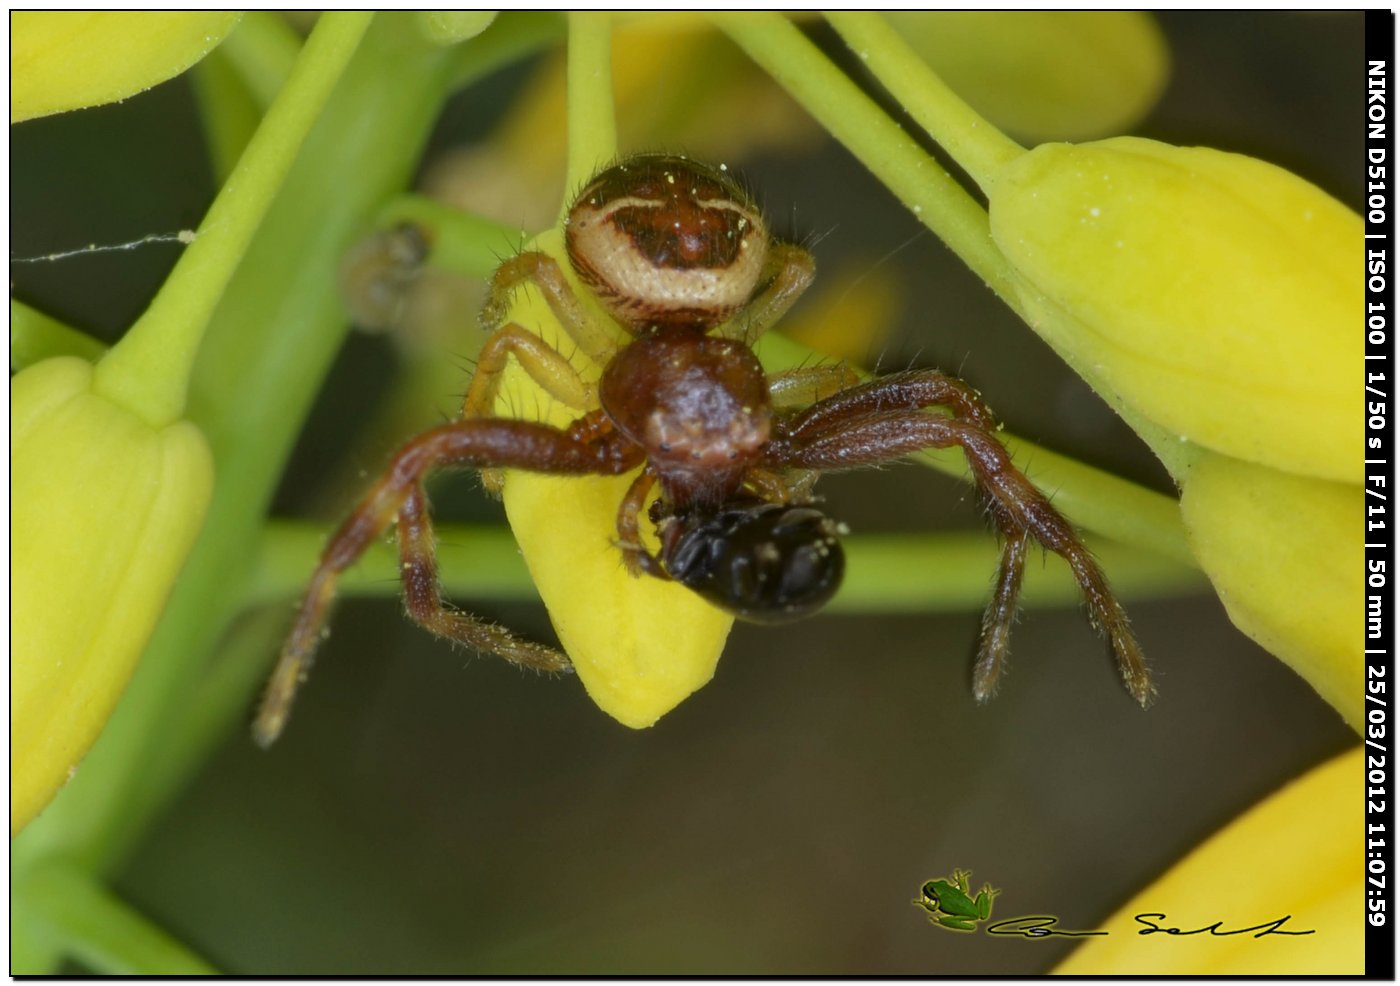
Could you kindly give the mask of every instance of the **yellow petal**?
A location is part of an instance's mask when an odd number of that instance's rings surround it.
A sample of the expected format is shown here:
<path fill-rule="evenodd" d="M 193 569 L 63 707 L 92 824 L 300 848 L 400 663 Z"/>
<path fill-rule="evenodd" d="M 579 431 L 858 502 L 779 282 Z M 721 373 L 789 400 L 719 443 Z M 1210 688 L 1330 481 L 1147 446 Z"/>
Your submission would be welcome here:
<path fill-rule="evenodd" d="M 217 46 L 233 27 L 241 15 L 227 12 L 16 11 L 11 13 L 11 122 L 121 100 L 180 74 Z"/>
<path fill-rule="evenodd" d="M 1154 105 L 1168 81 L 1169 51 L 1163 34 L 1150 14 L 1127 11 L 1021 11 L 894 11 L 884 15 L 937 72 L 976 111 L 998 127 L 1035 142 L 1046 140 L 1079 140 L 1130 130 Z"/>
<path fill-rule="evenodd" d="M 1118 138 L 1088 145 L 1043 145 L 1020 157 L 997 176 L 989 193 L 992 235 L 1018 274 L 1028 307 L 1064 312 L 1069 318 L 1048 317 L 1036 329 L 1102 380 L 1124 400 L 1167 431 L 1218 452 L 1292 472 L 1347 482 L 1360 482 L 1360 422 L 1355 410 L 1354 377 L 1362 355 L 1355 319 L 1361 303 L 1359 217 L 1313 186 L 1266 162 L 1203 148 L 1180 148 L 1135 138 Z"/>
<path fill-rule="evenodd" d="M 1182 509 L 1190 544 L 1236 626 L 1298 672 L 1359 731 L 1362 727 L 1363 652 L 1357 623 L 1364 606 L 1363 549 L 1358 519 L 1363 515 L 1363 493 L 1358 487 L 1295 476 L 1221 456 L 1208 454 L 1192 470 L 1183 488 Z"/>
<path fill-rule="evenodd" d="M 1259 804 L 1205 842 L 1098 928 L 1110 932 L 1081 946 L 1054 972 L 1074 976 L 1113 975 L 1189 976 L 1194 975 L 1358 975 L 1365 972 L 1363 840 L 1363 747 L 1318 767 Z M 1315 931 L 1308 935 L 1199 935 L 1139 934 L 1148 926 L 1134 919 L 1136 915 L 1166 914 L 1166 919 L 1148 918 L 1159 926 L 1195 930 L 1221 920 L 1221 930 L 1248 928 L 1290 916 L 1277 930 Z"/>
<path fill-rule="evenodd" d="M 24 370 L 11 381 L 12 451 L 11 796 L 12 834 L 24 826 L 50 800 L 97 737 L 131 675 L 202 522 L 212 483 L 212 463 L 201 433 L 186 421 L 155 430 L 134 414 L 91 392 L 92 365 L 73 357 L 57 357 Z"/>
<path fill-rule="evenodd" d="M 676 584 L 628 574 L 615 543 L 617 510 L 634 474 L 623 477 L 554 477 L 513 471 L 507 475 L 504 497 L 508 518 L 553 625 L 586 690 L 599 708 L 631 728 L 647 728 L 712 678 L 733 618 Z M 526 417 L 564 427 L 579 415 L 545 395 L 511 360 L 496 408 L 503 416 Z M 537 331 L 564 353 L 576 352 L 537 292 L 527 286 L 517 292 L 510 319 Z M 562 259 L 562 237 L 557 230 L 541 237 L 535 247 Z M 587 379 L 595 379 L 599 370 L 578 354 L 573 361 Z M 572 284 L 567 262 L 561 264 Z"/>

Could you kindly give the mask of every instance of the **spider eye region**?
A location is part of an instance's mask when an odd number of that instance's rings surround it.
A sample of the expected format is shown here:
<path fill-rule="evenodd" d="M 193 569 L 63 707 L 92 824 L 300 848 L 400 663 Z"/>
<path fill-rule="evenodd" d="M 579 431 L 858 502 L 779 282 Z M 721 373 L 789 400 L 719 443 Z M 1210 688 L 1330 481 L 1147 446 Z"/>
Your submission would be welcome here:
<path fill-rule="evenodd" d="M 643 154 L 600 172 L 581 192 L 571 208 L 566 225 L 566 249 L 574 270 L 613 318 L 635 333 L 652 325 L 684 325 L 707 329 L 726 320 L 750 300 L 759 284 L 769 249 L 769 234 L 760 212 L 740 186 L 728 175 L 680 156 Z"/>

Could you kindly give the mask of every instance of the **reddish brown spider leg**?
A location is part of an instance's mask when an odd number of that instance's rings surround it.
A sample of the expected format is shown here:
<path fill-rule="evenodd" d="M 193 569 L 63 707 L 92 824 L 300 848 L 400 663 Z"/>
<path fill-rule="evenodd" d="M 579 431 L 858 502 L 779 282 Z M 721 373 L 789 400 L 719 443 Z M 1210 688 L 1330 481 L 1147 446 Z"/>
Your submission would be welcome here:
<path fill-rule="evenodd" d="M 1016 618 L 1029 538 L 1026 532 L 1013 530 L 1004 532 L 1001 558 L 992 599 L 984 613 L 981 637 L 973 673 L 973 694 L 978 701 L 985 702 L 995 695 L 1008 656 L 1011 630 Z"/>
<path fill-rule="evenodd" d="M 487 300 L 480 315 L 481 324 L 488 329 L 496 329 L 508 317 L 511 295 L 515 288 L 526 282 L 531 282 L 536 286 L 568 335 L 591 360 L 600 367 L 606 365 L 618 347 L 618 340 L 594 319 L 583 307 L 555 259 L 539 251 L 527 251 L 505 261 L 493 275 Z"/>
<path fill-rule="evenodd" d="M 1012 463 L 1008 452 L 993 433 L 973 422 L 910 411 L 895 411 L 857 416 L 852 424 L 826 414 L 821 403 L 795 420 L 802 429 L 799 437 L 786 429 L 769 443 L 763 466 L 832 470 L 871 465 L 925 449 L 961 446 L 979 487 L 993 502 L 993 517 L 1004 527 L 1008 520 L 1014 527 L 1004 532 L 1010 540 L 1024 532 L 1066 559 L 1085 597 L 1092 623 L 1108 637 L 1127 689 L 1143 706 L 1149 704 L 1155 691 L 1146 663 L 1130 628 L 1128 618 L 1109 587 L 1106 578 L 1070 524 Z M 812 427 L 812 420 L 823 420 L 823 428 Z"/>
<path fill-rule="evenodd" d="M 326 544 L 268 685 L 253 726 L 254 739 L 264 748 L 273 742 L 284 728 L 298 687 L 308 673 L 333 601 L 336 577 L 353 564 L 397 517 L 406 600 L 411 614 L 430 629 L 483 650 L 491 650 L 516 663 L 548 670 L 562 670 L 568 659 L 549 648 L 516 640 L 504 631 L 482 624 L 463 614 L 445 611 L 437 598 L 433 540 L 420 484 L 428 473 L 441 466 L 497 466 L 560 474 L 622 474 L 640 463 L 641 450 L 606 427 L 595 412 L 564 431 L 529 422 L 483 419 L 454 422 L 423 433 L 398 450 L 385 472 Z"/>
<path fill-rule="evenodd" d="M 786 431 L 791 440 L 800 442 L 838 428 L 845 428 L 867 419 L 878 418 L 895 411 L 942 407 L 948 408 L 955 418 L 966 419 L 986 432 L 993 433 L 1000 428 L 996 417 L 973 388 L 961 381 L 933 370 L 913 370 L 889 375 L 841 391 L 814 404 L 787 420 Z"/>
<path fill-rule="evenodd" d="M 414 484 L 398 510 L 397 531 L 404 599 L 409 616 L 432 633 L 464 644 L 479 652 L 494 653 L 513 663 L 543 671 L 557 672 L 568 671 L 572 667 L 567 657 L 555 649 L 520 639 L 501 627 L 486 623 L 454 609 L 443 601 L 438 580 L 434 538 L 428 503 L 421 484 Z"/>
<path fill-rule="evenodd" d="M 644 573 L 663 579 L 670 579 L 661 564 L 644 546 L 640 535 L 639 518 L 648 497 L 656 481 L 656 475 L 649 469 L 644 469 L 632 483 L 620 504 L 617 516 L 618 545 L 630 573 L 636 577 Z"/>
<path fill-rule="evenodd" d="M 752 343 L 771 327 L 778 323 L 812 282 L 815 272 L 815 261 L 809 252 L 795 244 L 772 242 L 759 280 L 762 286 L 750 301 L 732 318 L 714 333 L 723 337 Z"/>

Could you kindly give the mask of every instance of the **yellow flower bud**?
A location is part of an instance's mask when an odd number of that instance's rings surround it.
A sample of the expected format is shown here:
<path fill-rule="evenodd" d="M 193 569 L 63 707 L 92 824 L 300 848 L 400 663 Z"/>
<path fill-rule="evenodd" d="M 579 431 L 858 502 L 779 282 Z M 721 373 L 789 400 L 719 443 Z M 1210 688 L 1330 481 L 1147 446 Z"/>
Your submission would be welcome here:
<path fill-rule="evenodd" d="M 648 576 L 634 577 L 627 571 L 615 543 L 617 510 L 635 474 L 622 477 L 557 477 L 510 471 L 503 490 L 507 515 L 530 572 L 562 644 L 590 696 L 599 708 L 630 728 L 647 728 L 712 678 L 734 618 L 683 587 Z M 511 360 L 503 380 L 496 411 L 503 416 L 525 416 L 563 427 L 579 413 L 553 401 Z M 534 287 L 518 289 L 510 315 L 511 320 L 537 331 L 563 353 L 578 353 Z M 541 237 L 534 247 L 563 260 L 562 235 L 556 230 Z M 595 318 L 604 318 L 575 282 L 566 260 L 560 266 Z M 585 380 L 596 380 L 599 370 L 578 354 L 573 361 Z M 643 533 L 650 534 L 648 522 L 643 519 Z"/>
<path fill-rule="evenodd" d="M 476 11 L 419 11 L 416 15 L 420 30 L 427 39 L 436 44 L 445 45 L 457 44 L 475 37 L 491 25 L 497 15 L 497 11 L 480 10 Z"/>
<path fill-rule="evenodd" d="M 228 12 L 21 11 L 11 13 L 11 123 L 44 115 L 118 101 L 179 75 L 219 44 L 242 15 Z"/>
<path fill-rule="evenodd" d="M 1180 148 L 1138 138 L 1117 138 L 1085 145 L 1046 144 L 1019 157 L 997 174 L 988 191 L 992 236 L 1020 279 L 1018 289 L 1040 332 L 1084 374 L 1173 435 L 1237 458 L 1304 475 L 1346 482 L 1360 482 L 1360 435 L 1354 395 L 1362 342 L 1356 323 L 1361 301 L 1361 223 L 1359 217 L 1312 185 L 1277 167 L 1246 157 L 1203 148 Z"/>
<path fill-rule="evenodd" d="M 941 10 L 937 11 L 890 11 L 882 15 L 957 94 L 995 126 L 1030 140 L 1077 140 L 1130 130 L 1154 105 L 1166 84 L 1170 53 L 1161 31 L 1150 14 L 1134 11 Z"/>
<path fill-rule="evenodd" d="M 1363 656 L 1357 621 L 1364 605 L 1363 553 L 1359 530 L 1363 496 L 1359 487 L 1300 477 L 1222 456 L 1206 455 L 1190 472 L 1183 486 L 1182 510 L 1189 543 L 1237 627 L 1299 672 L 1358 731 L 1362 726 Z"/>
<path fill-rule="evenodd" d="M 202 434 L 186 421 L 158 428 L 92 390 L 93 365 L 73 357 L 53 357 L 14 376 L 11 386 L 11 561 L 13 578 L 11 594 L 11 830 L 16 833 L 50 801 L 99 734 L 133 671 L 202 522 L 212 486 L 212 461 Z"/>
<path fill-rule="evenodd" d="M 1360 846 L 1363 838 L 1362 747 L 1323 764 L 1263 801 L 1205 842 L 1096 929 L 1109 933 L 1089 940 L 1054 971 L 1058 974 L 1074 976 L 1356 976 L 1365 972 L 1364 875 Z M 1220 934 L 1143 934 L 1147 927 L 1137 914 L 1159 927 L 1193 931 L 1221 921 Z M 1261 939 L 1257 932 L 1227 935 L 1223 933 L 1272 923 L 1287 916 L 1287 920 Z"/>

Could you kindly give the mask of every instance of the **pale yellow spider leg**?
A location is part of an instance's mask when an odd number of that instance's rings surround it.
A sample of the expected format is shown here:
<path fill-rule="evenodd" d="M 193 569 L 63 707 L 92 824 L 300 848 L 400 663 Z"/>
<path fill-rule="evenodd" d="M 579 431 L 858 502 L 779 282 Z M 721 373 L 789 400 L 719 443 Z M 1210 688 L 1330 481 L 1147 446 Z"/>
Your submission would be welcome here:
<path fill-rule="evenodd" d="M 813 280 L 816 262 L 809 252 L 794 244 L 777 242 L 771 245 L 764 265 L 763 286 L 742 310 L 717 330 L 716 334 L 723 337 L 751 343 L 780 321 Z"/>
<path fill-rule="evenodd" d="M 487 340 L 480 353 L 476 370 L 464 399 L 460 416 L 464 419 L 494 416 L 494 407 L 508 358 L 511 354 L 532 380 L 550 396 L 578 412 L 588 411 L 596 402 L 594 393 L 564 356 L 538 336 L 512 322 L 498 330 Z M 492 495 L 500 495 L 503 477 L 500 470 L 481 471 L 483 486 Z"/>
<path fill-rule="evenodd" d="M 803 409 L 862 382 L 860 376 L 846 363 L 829 363 L 797 368 L 770 374 L 768 378 L 769 393 L 775 410 L 780 414 Z"/>
<path fill-rule="evenodd" d="M 523 283 L 530 282 L 536 286 L 565 331 L 584 354 L 599 367 L 606 366 L 618 348 L 618 339 L 589 314 L 565 278 L 557 262 L 550 256 L 538 251 L 527 251 L 505 261 L 496 271 L 490 284 L 488 296 L 480 317 L 483 328 L 494 329 L 505 321 L 508 315 L 512 291 Z"/>

